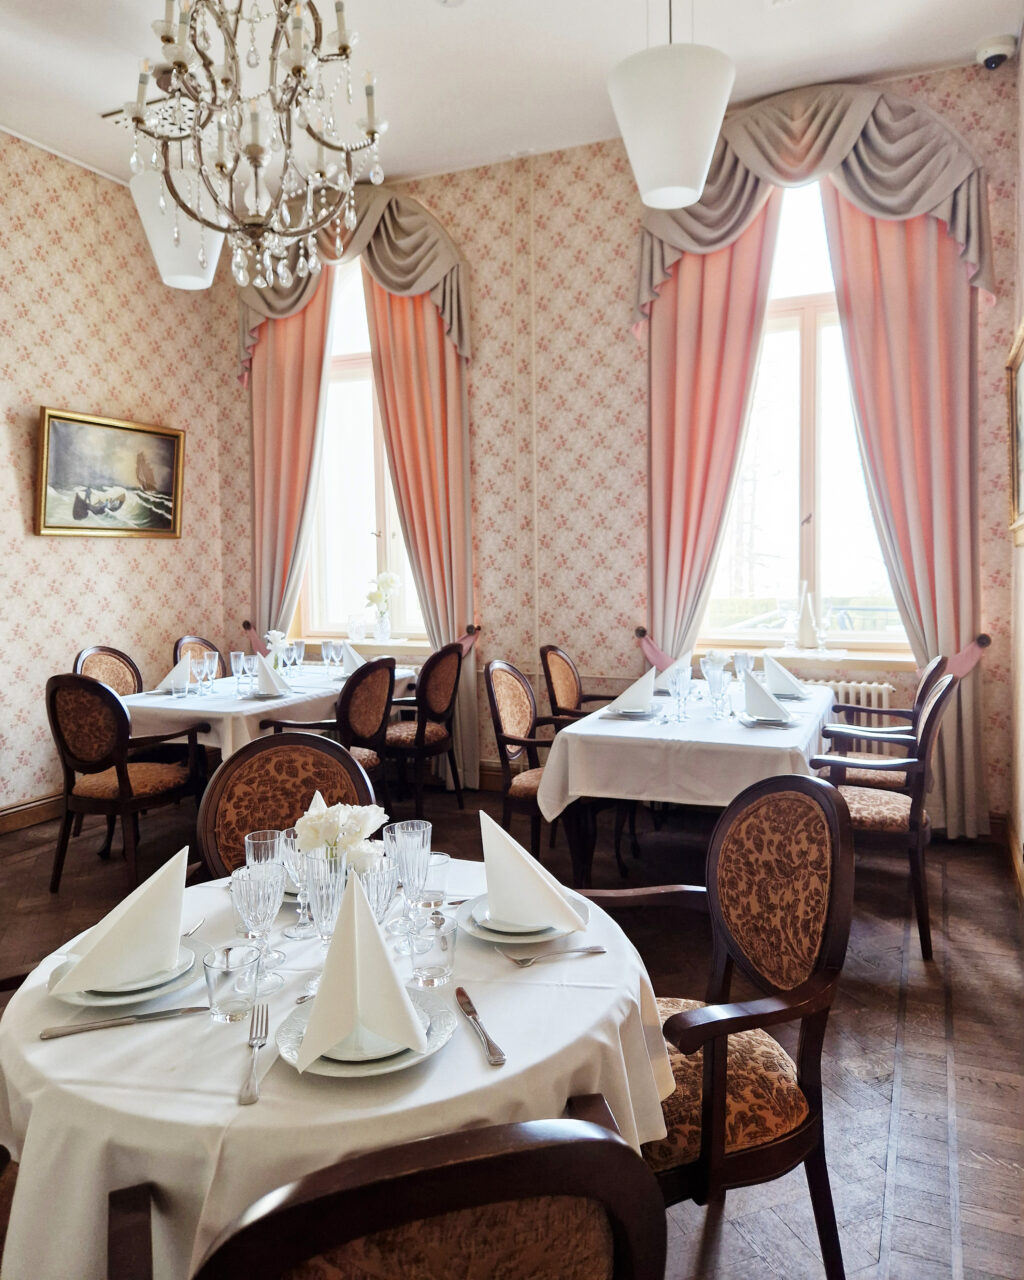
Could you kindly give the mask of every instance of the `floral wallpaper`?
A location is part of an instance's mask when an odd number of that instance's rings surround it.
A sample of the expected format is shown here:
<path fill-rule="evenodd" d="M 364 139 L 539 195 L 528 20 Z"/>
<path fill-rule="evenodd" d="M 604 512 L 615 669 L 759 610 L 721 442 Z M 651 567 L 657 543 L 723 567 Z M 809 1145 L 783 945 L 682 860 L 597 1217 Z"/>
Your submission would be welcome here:
<path fill-rule="evenodd" d="M 239 645 L 250 592 L 250 532 L 248 399 L 236 379 L 236 292 L 223 266 L 213 291 L 192 295 L 162 285 L 127 189 L 0 132 L 0 437 L 0 594 L 5 610 L 0 632 L 6 674 L 0 689 L 0 809 L 58 793 L 62 781 L 45 714 L 44 685 L 50 674 L 69 670 L 80 647 L 109 643 L 132 654 L 147 681 L 158 680 L 170 666 L 173 641 L 184 632 L 197 632 L 220 644 Z M 40 405 L 186 429 L 183 534 L 180 540 L 34 536 L 38 412 Z"/>
<path fill-rule="evenodd" d="M 619 689 L 643 669 L 632 628 L 646 620 L 646 334 L 638 342 L 629 329 L 636 268 L 637 234 L 643 211 L 619 140 L 409 183 L 407 188 L 437 214 L 470 264 L 474 329 L 470 387 L 473 493 L 480 663 L 503 656 L 536 677 L 541 643 L 557 642 L 572 652 L 592 688 Z M 993 74 L 974 66 L 895 80 L 890 88 L 938 112 L 976 148 L 988 171 L 999 298 L 980 307 L 979 432 L 983 628 L 994 638 L 984 660 L 989 807 L 998 814 L 1009 810 L 1011 767 L 1010 685 L 1011 547 L 1006 528 L 1008 491 L 1004 365 L 1014 323 L 1016 263 L 1017 92 L 1014 66 L 1010 62 Z M 890 679 L 897 704 L 907 704 L 915 682 L 911 673 L 864 672 L 844 662 L 841 678 Z M 491 727 L 482 716 L 482 758 L 496 758 Z"/>

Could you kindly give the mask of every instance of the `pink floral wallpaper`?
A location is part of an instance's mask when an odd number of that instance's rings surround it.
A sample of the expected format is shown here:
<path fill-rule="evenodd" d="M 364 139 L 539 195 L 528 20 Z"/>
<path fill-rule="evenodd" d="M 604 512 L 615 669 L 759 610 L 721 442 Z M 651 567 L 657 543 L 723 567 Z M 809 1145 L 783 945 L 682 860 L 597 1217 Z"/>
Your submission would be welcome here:
<path fill-rule="evenodd" d="M 149 682 L 168 670 L 174 638 L 192 630 L 220 644 L 238 645 L 250 593 L 248 397 L 236 380 L 236 306 L 234 286 L 223 266 L 213 291 L 191 295 L 162 286 L 127 189 L 0 132 L 0 508 L 0 590 L 5 677 L 0 684 L 0 809 L 59 792 L 60 774 L 44 711 L 44 685 L 50 674 L 69 670 L 77 650 L 93 643 L 109 643 L 132 654 Z M 182 428 L 186 431 L 183 525 L 181 540 L 35 536 L 33 532 L 39 405 Z"/>
<path fill-rule="evenodd" d="M 408 189 L 437 214 L 470 263 L 475 347 L 470 379 L 474 522 L 481 662 L 504 656 L 535 676 L 540 644 L 556 641 L 574 654 L 590 685 L 616 690 L 642 670 L 632 628 L 646 620 L 646 336 L 637 342 L 629 328 L 636 267 L 637 233 L 643 212 L 622 147 L 618 140 L 410 183 Z M 992 74 L 974 66 L 892 81 L 892 89 L 937 111 L 974 146 L 988 170 L 999 299 L 981 307 L 979 357 L 979 485 L 982 514 L 982 625 L 994 638 L 984 663 L 989 805 L 998 814 L 1009 810 L 1011 767 L 1010 685 L 1011 547 L 1006 528 L 1008 491 L 1004 365 L 1014 323 L 1016 265 L 1017 91 L 1012 63 Z M 907 703 L 915 678 L 899 672 L 890 675 L 899 703 Z M 495 758 L 492 730 L 482 717 L 482 758 Z M 843 677 L 883 678 L 845 663 Z"/>

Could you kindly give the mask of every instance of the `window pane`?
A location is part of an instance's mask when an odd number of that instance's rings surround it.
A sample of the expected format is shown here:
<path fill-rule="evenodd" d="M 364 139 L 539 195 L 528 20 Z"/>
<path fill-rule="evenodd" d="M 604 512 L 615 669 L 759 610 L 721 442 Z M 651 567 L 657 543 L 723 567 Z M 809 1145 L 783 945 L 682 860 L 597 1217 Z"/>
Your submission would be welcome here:
<path fill-rule="evenodd" d="M 799 548 L 799 493 L 800 353 L 799 332 L 794 322 L 770 328 L 764 335 L 747 432 L 703 630 L 714 633 L 783 629 L 786 611 L 795 609 Z"/>
<path fill-rule="evenodd" d="M 387 567 L 399 576 L 402 583 L 392 601 L 393 636 L 425 635 L 426 630 L 414 583 L 404 540 L 392 483 L 389 475 L 387 479 L 387 517 L 386 526 L 387 548 Z"/>
<path fill-rule="evenodd" d="M 370 352 L 370 345 L 360 262 L 356 260 L 337 269 L 335 275 L 333 308 L 332 355 L 364 354 Z"/>
<path fill-rule="evenodd" d="M 768 300 L 834 292 L 819 185 L 815 183 L 804 187 L 787 189 L 783 196 L 783 203 Z"/>
<path fill-rule="evenodd" d="M 838 320 L 826 320 L 819 325 L 819 467 L 821 500 L 819 504 L 820 592 L 819 613 L 825 615 L 838 642 L 864 631 L 906 643 L 906 635 L 897 611 L 871 513 L 856 434 L 844 347 Z"/>

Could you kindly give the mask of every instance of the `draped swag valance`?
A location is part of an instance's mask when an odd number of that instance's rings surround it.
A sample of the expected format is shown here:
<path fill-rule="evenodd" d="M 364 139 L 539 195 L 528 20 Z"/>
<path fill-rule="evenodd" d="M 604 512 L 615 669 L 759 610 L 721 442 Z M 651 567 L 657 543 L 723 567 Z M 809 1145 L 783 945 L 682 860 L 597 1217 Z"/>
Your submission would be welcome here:
<path fill-rule="evenodd" d="M 827 176 L 846 199 L 868 215 L 901 222 L 926 213 L 944 222 L 961 248 L 961 258 L 969 264 L 971 284 L 994 293 L 986 176 L 980 163 L 957 133 L 928 109 L 871 86 L 835 84 L 796 89 L 770 98 L 726 117 L 700 202 L 675 211 L 649 210 L 643 224 L 636 310 L 640 320 L 683 253 L 707 254 L 731 245 L 750 226 L 775 186 L 794 186 Z"/>
<path fill-rule="evenodd" d="M 388 187 L 357 184 L 356 191 L 357 226 L 345 237 L 339 257 L 333 228 L 319 232 L 318 250 L 323 262 L 348 261 L 359 256 L 375 280 L 387 291 L 404 297 L 428 293 L 444 323 L 446 333 L 461 356 L 470 358 L 470 331 L 468 289 L 461 256 L 435 217 L 419 202 Z M 248 367 L 258 327 L 265 318 L 283 319 L 303 309 L 312 298 L 321 277 L 296 277 L 291 285 L 258 290 L 252 286 L 240 290 L 240 344 L 243 367 Z M 297 260 L 297 248 L 292 249 L 288 262 L 293 269 Z"/>

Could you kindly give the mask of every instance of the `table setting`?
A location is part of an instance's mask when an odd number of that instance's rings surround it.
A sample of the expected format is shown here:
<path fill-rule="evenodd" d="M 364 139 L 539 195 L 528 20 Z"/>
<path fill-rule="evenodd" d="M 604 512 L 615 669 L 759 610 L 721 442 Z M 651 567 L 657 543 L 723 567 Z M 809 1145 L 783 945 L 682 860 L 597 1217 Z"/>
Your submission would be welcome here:
<path fill-rule="evenodd" d="M 494 822 L 481 813 L 482 863 L 451 860 L 410 824 L 386 824 L 383 842 L 367 838 L 387 815 L 314 802 L 273 856 L 266 856 L 269 833 L 255 833 L 253 860 L 227 879 L 184 888 L 185 848 L 92 929 L 43 961 L 11 1001 L 0 1024 L 0 1139 L 22 1163 L 2 1270 L 6 1280 L 50 1274 L 104 1276 L 106 1195 L 114 1188 L 150 1179 L 162 1190 L 153 1229 L 157 1276 L 185 1278 L 218 1231 L 262 1193 L 347 1155 L 462 1127 L 561 1114 L 567 1095 L 602 1091 L 625 1138 L 636 1147 L 665 1133 L 659 1100 L 674 1087 L 654 998 L 641 960 L 613 920 L 554 879 Z M 271 909 L 236 917 L 237 885 L 247 878 L 264 882 Z M 319 894 L 312 868 L 333 853 L 334 896 Z M 38 1230 L 55 1197 L 64 1205 L 60 1233 Z M 305 936 L 288 937 L 302 901 L 314 919 Z M 290 879 L 300 897 L 284 897 Z"/>

